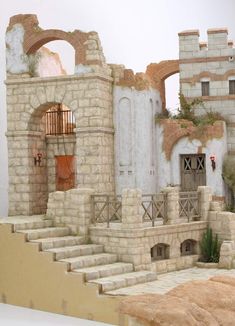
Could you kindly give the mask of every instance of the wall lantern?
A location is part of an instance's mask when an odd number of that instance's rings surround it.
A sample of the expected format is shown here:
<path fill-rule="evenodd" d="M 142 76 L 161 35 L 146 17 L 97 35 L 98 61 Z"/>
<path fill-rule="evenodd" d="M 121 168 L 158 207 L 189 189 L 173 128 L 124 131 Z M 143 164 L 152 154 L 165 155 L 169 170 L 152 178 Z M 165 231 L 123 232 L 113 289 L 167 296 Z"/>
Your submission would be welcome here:
<path fill-rule="evenodd" d="M 34 165 L 37 166 L 41 166 L 42 158 L 42 153 L 38 152 L 34 157 Z"/>
<path fill-rule="evenodd" d="M 212 170 L 214 171 L 216 168 L 216 156 L 215 155 L 211 155 L 210 157 Z"/>

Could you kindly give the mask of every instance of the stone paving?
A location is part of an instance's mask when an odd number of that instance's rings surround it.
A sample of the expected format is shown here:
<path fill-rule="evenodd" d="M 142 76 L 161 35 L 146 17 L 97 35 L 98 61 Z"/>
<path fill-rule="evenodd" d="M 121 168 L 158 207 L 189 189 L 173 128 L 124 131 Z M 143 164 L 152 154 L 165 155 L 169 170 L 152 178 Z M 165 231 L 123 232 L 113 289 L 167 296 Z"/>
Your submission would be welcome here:
<path fill-rule="evenodd" d="M 163 294 L 167 292 L 177 286 L 183 283 L 194 280 L 205 280 L 215 275 L 224 275 L 235 276 L 235 269 L 230 270 L 222 269 L 209 269 L 193 267 L 188 269 L 162 274 L 158 276 L 158 280 L 151 282 L 124 288 L 113 291 L 106 292 L 106 294 L 115 295 L 133 295 L 150 293 L 154 293 Z"/>

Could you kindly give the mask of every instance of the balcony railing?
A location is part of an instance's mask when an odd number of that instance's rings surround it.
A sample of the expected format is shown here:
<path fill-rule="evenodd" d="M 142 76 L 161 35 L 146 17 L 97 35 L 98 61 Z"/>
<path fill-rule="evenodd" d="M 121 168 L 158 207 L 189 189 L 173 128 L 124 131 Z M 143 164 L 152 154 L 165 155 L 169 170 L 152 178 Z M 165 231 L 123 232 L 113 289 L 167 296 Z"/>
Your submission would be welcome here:
<path fill-rule="evenodd" d="M 116 222 L 120 223 L 122 220 L 122 214 L 121 209 L 122 207 L 121 196 L 101 195 L 92 195 L 91 197 L 92 209 L 92 223 L 96 224 L 97 223 L 105 223 L 108 228 L 111 222 Z"/>
<path fill-rule="evenodd" d="M 166 194 L 162 193 L 158 193 L 160 194 L 146 194 L 142 195 L 142 201 L 143 215 L 142 217 L 144 222 L 148 221 L 152 221 L 152 226 L 154 226 L 156 221 L 159 220 L 163 221 L 164 225 L 165 224 L 167 219 L 166 210 Z"/>
<path fill-rule="evenodd" d="M 195 192 L 180 192 L 179 195 L 179 217 L 185 217 L 188 219 L 188 223 L 190 221 L 198 220 L 199 218 L 199 201 L 198 194 L 195 190 Z"/>
<path fill-rule="evenodd" d="M 49 135 L 57 135 L 70 134 L 74 133 L 75 124 L 75 120 L 72 111 L 68 110 L 59 110 L 55 111 L 47 111 L 46 114 L 46 134 Z"/>

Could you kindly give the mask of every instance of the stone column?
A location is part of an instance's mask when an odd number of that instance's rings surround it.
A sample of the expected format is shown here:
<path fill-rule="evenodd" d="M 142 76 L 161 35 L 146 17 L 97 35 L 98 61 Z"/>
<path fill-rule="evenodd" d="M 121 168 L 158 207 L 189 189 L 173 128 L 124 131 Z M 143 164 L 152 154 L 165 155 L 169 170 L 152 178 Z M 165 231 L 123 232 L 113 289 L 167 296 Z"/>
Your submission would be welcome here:
<path fill-rule="evenodd" d="M 167 187 L 163 189 L 164 193 L 166 193 L 166 213 L 167 223 L 165 224 L 176 224 L 180 222 L 179 219 L 179 191 L 178 187 Z"/>
<path fill-rule="evenodd" d="M 143 227 L 142 210 L 142 191 L 139 189 L 123 189 L 122 194 L 122 228 L 124 229 L 128 229 L 139 228 Z"/>
<path fill-rule="evenodd" d="M 212 200 L 212 191 L 210 187 L 208 186 L 199 186 L 197 192 L 198 192 L 199 200 L 199 211 L 201 218 L 201 220 L 206 221 L 208 220 L 208 213 L 210 208 L 210 204 Z"/>

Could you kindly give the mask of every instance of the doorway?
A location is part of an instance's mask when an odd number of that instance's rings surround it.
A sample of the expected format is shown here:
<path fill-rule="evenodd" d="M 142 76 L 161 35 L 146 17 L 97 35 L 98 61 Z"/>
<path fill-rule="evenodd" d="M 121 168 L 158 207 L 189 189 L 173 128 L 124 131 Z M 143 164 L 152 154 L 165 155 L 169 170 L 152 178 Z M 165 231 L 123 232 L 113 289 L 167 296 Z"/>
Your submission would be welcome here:
<path fill-rule="evenodd" d="M 75 157 L 72 155 L 65 155 L 61 156 L 56 156 L 55 158 L 56 162 L 56 191 L 65 191 L 71 189 L 75 187 Z"/>
<path fill-rule="evenodd" d="M 206 160 L 205 154 L 189 154 L 185 155 L 180 155 L 181 180 L 181 190 L 184 191 L 193 191 L 197 190 L 198 186 L 202 186 L 206 185 Z"/>

